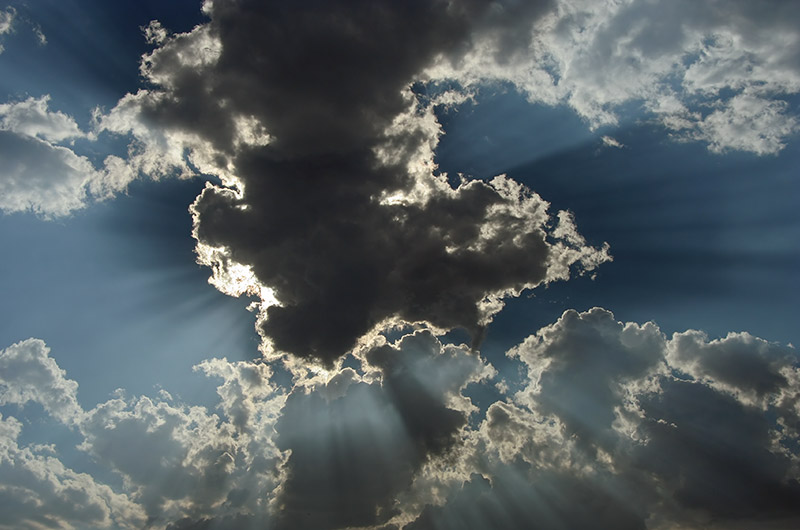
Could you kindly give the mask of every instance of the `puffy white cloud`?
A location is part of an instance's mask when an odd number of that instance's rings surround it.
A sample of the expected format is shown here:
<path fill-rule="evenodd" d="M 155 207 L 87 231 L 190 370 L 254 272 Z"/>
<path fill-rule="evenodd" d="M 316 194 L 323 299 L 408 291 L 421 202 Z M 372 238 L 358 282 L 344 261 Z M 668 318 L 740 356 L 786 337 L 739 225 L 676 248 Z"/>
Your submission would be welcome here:
<path fill-rule="evenodd" d="M 478 431 L 472 454 L 459 465 L 479 473 L 465 482 L 455 481 L 444 506 L 426 508 L 409 528 L 482 528 L 488 526 L 526 528 L 535 520 L 547 528 L 679 528 L 758 526 L 792 529 L 800 519 L 797 508 L 800 497 L 797 440 L 797 372 L 800 361 L 795 351 L 742 333 L 711 341 L 699 331 L 678 333 L 668 340 L 655 324 L 618 323 L 608 311 L 598 308 L 582 313 L 569 310 L 554 324 L 544 327 L 509 353 L 525 363 L 527 375 L 521 391 L 491 405 Z"/>
<path fill-rule="evenodd" d="M 81 420 L 82 410 L 77 400 L 78 383 L 66 378 L 66 374 L 49 355 L 50 349 L 40 339 L 29 339 L 12 345 L 0 352 L 0 405 L 10 404 L 23 405 L 30 401 L 38 403 L 49 413 L 64 423 L 73 424 Z"/>
<path fill-rule="evenodd" d="M 623 0 L 558 0 L 546 16 L 528 20 L 529 35 L 505 43 L 504 53 L 495 39 L 479 39 L 476 47 L 457 63 L 441 62 L 428 72 L 435 78 L 456 77 L 469 85 L 497 79 L 511 81 L 534 102 L 569 105 L 593 126 L 612 125 L 640 116 L 629 114 L 631 106 L 640 105 L 680 138 L 704 140 L 712 151 L 741 150 L 762 154 L 777 153 L 798 130 L 798 123 L 782 98 L 800 92 L 800 32 L 793 22 L 800 14 L 797 3 L 776 0 L 755 4 L 746 1 L 718 2 Z"/>
<path fill-rule="evenodd" d="M 38 138 L 53 143 L 72 138 L 85 137 L 86 135 L 81 131 L 73 118 L 59 111 L 54 112 L 49 110 L 50 95 L 46 95 L 38 99 L 30 97 L 26 100 L 13 103 L 0 104 L 0 128 L 20 134 Z"/>
<path fill-rule="evenodd" d="M 90 199 L 98 200 L 107 198 L 124 189 L 136 176 L 136 172 L 119 157 L 111 155 L 105 159 L 103 168 L 97 169 L 86 157 L 76 154 L 72 146 L 59 145 L 58 143 L 90 136 L 80 130 L 73 118 L 61 112 L 49 110 L 49 95 L 12 103 L 0 104 L 0 150 L 4 163 L 0 171 L 0 209 L 7 213 L 31 211 L 46 218 L 63 216 L 86 206 Z"/>
<path fill-rule="evenodd" d="M 3 508 L 0 517 L 0 528 L 8 530 L 37 530 L 45 528 L 71 529 L 76 528 L 110 528 L 133 529 L 141 528 L 147 522 L 143 510 L 123 494 L 116 493 L 109 487 L 99 483 L 88 474 L 75 472 L 60 461 L 53 446 L 45 445 L 19 445 L 18 440 L 22 425 L 16 418 L 0 416 L 0 504 Z"/>

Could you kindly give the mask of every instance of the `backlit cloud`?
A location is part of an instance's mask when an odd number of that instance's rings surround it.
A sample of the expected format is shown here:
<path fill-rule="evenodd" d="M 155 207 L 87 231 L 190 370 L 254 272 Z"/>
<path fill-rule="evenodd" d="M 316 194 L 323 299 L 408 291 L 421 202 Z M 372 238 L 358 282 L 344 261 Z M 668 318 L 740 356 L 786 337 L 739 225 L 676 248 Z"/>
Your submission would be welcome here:
<path fill-rule="evenodd" d="M 582 314 L 568 310 L 557 322 L 538 331 L 509 353 L 524 362 L 528 376 L 521 390 L 490 406 L 480 430 L 475 455 L 466 461 L 467 469 L 483 470 L 455 489 L 444 506 L 427 508 L 409 528 L 525 528 L 537 520 L 547 528 L 685 528 L 767 525 L 789 529 L 800 520 L 796 505 L 800 495 L 796 431 L 786 425 L 795 425 L 800 411 L 796 406 L 798 359 L 796 351 L 743 334 L 732 334 L 723 340 L 709 341 L 701 332 L 689 331 L 667 338 L 655 324 L 618 323 L 607 310 L 595 308 Z M 753 386 L 764 387 L 761 402 L 752 401 Z M 753 372 L 753 378 L 737 378 L 745 372 Z"/>
<path fill-rule="evenodd" d="M 428 331 L 413 332 L 392 343 L 380 338 L 358 351 L 350 367 L 295 380 L 286 392 L 264 361 L 230 362 L 218 358 L 201 363 L 197 369 L 218 380 L 218 410 L 179 403 L 163 390 L 158 396 L 127 397 L 122 393 L 85 411 L 76 404 L 77 383 L 67 377 L 36 338 L 5 349 L 0 379 L 7 413 L 0 419 L 3 477 L 0 482 L 7 507 L 2 521 L 8 528 L 89 524 L 98 528 L 137 528 L 145 517 L 153 528 L 213 528 L 217 527 L 442 529 L 527 528 L 536 523 L 546 528 L 687 528 L 762 525 L 791 529 L 800 518 L 800 455 L 797 450 L 799 359 L 794 350 L 742 333 L 715 340 L 692 330 L 666 337 L 654 323 L 620 323 L 607 310 L 596 308 L 584 313 L 566 311 L 558 321 L 539 330 L 507 354 L 525 373 L 521 383 L 506 387 L 482 410 L 467 395 L 469 386 L 496 381 L 497 370 L 466 346 L 444 345 Z M 94 462 L 95 476 L 64 466 L 55 446 L 18 442 L 29 408 L 19 408 L 33 400 L 83 439 L 78 448 Z M 46 512 L 32 510 L 37 498 L 48 503 Z M 66 504 L 64 499 L 81 497 L 82 503 Z M 62 389 L 63 399 L 47 389 Z"/>
<path fill-rule="evenodd" d="M 204 0 L 205 21 L 184 32 L 170 32 L 156 19 L 138 29 L 150 49 L 140 60 L 141 81 L 107 110 L 97 108 L 84 129 L 47 94 L 0 103 L 0 210 L 57 218 L 124 191 L 133 180 L 201 176 L 207 182 L 189 208 L 198 264 L 209 267 L 211 284 L 225 294 L 246 298 L 261 341 L 248 360 L 206 359 L 193 368 L 217 394 L 199 405 L 162 390 L 152 395 L 128 395 L 123 389 L 89 407 L 78 401 L 80 374 L 66 374 L 40 339 L 20 341 L 0 352 L 0 528 L 91 528 L 335 530 L 674 528 L 798 527 L 800 520 L 800 362 L 796 350 L 740 331 L 718 339 L 696 329 L 668 335 L 656 323 L 619 322 L 608 309 L 570 310 L 542 327 L 542 313 L 530 312 L 533 333 L 498 359 L 480 351 L 488 328 L 510 298 L 609 266 L 610 245 L 584 236 L 580 217 L 505 174 L 483 180 L 437 168 L 442 109 L 457 109 L 483 87 L 513 87 L 535 104 L 566 107 L 595 129 L 646 120 L 677 142 L 701 142 L 716 156 L 734 150 L 763 155 L 778 154 L 800 129 L 792 99 L 800 92 L 800 7 L 793 2 L 601 0 L 482 1 L 442 0 L 319 2 Z M 621 156 L 638 145 L 621 131 L 598 133 L 590 148 Z M 128 143 L 126 155 L 98 156 L 109 137 Z M 12 32 L 16 10 L 0 11 L 0 39 Z M 647 230 L 630 217 L 621 229 Z M 71 442 L 52 442 L 47 426 Z M 616 187 L 588 199 L 605 201 Z"/>
<path fill-rule="evenodd" d="M 438 329 L 466 328 L 478 342 L 484 328 L 502 305 L 502 298 L 570 275 L 570 269 L 590 270 L 609 258 L 606 247 L 589 247 L 564 214 L 557 223 L 547 212 L 548 203 L 503 175 L 488 183 L 466 180 L 454 187 L 434 171 L 433 152 L 441 132 L 431 107 L 422 105 L 408 88 L 437 56 L 457 57 L 471 44 L 471 31 L 486 37 L 517 28 L 517 17 L 468 3 L 365 4 L 361 10 L 327 3 L 304 9 L 251 2 L 206 3 L 211 22 L 174 37 L 143 59 L 142 73 L 158 88 L 125 97 L 100 123 L 105 130 L 135 135 L 135 162 L 144 172 L 190 172 L 194 168 L 220 176 L 223 185 L 208 185 L 192 207 L 200 260 L 214 268 L 217 286 L 237 268 L 249 271 L 247 288 L 223 287 L 226 292 L 269 293 L 260 303 L 258 328 L 267 354 L 287 352 L 329 364 L 355 346 L 360 337 L 390 321 L 425 322 Z M 543 8 L 534 4 L 514 8 L 522 17 L 535 17 Z M 413 31 L 414 39 L 394 45 Z"/>
<path fill-rule="evenodd" d="M 444 61 L 428 72 L 435 78 L 454 77 L 470 84 L 493 80 L 510 81 L 533 102 L 569 105 L 593 127 L 623 123 L 648 115 L 680 138 L 705 141 L 713 152 L 740 150 L 764 154 L 779 152 L 800 126 L 784 99 L 800 92 L 799 30 L 792 22 L 800 13 L 798 4 L 778 0 L 757 4 L 744 1 L 716 2 L 678 2 L 565 0 L 557 2 L 545 16 L 527 20 L 528 33 L 523 32 L 510 48 L 507 40 L 483 39 L 456 65 Z"/>

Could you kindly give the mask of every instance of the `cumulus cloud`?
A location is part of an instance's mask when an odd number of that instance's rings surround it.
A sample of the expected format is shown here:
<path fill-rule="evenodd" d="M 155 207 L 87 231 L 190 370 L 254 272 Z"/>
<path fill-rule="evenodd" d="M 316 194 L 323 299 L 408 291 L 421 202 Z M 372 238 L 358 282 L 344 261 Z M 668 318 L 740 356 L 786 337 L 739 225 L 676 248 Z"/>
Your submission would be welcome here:
<path fill-rule="evenodd" d="M 4 421 L 9 441 L 3 447 L 14 453 L 10 466 L 49 466 L 49 473 L 75 477 L 72 495 L 95 495 L 95 489 L 104 493 L 108 506 L 92 523 L 96 528 L 127 527 L 121 522 L 131 517 L 135 527 L 146 517 L 151 528 L 188 528 L 234 521 L 250 524 L 267 521 L 279 528 L 336 528 L 385 522 L 402 510 L 394 497 L 408 487 L 421 466 L 432 459 L 443 458 L 458 446 L 474 407 L 461 392 L 468 384 L 491 376 L 495 372 L 465 346 L 444 346 L 428 331 L 419 331 L 390 344 L 382 340 L 360 352 L 360 369 L 346 368 L 326 378 L 316 377 L 299 382 L 287 396 L 271 382 L 271 370 L 261 361 L 233 363 L 218 358 L 203 362 L 196 369 L 223 381 L 218 387 L 220 416 L 205 408 L 177 403 L 165 391 L 155 397 L 127 397 L 122 393 L 86 411 L 76 403 L 77 383 L 66 378 L 42 341 L 34 338 L 4 350 L 0 381 L 4 405 L 38 401 L 51 416 L 71 427 L 84 439 L 78 447 L 93 459 L 94 464 L 121 477 L 123 488 L 119 491 L 63 466 L 55 456 L 56 446 L 33 446 L 23 450 L 14 445 L 22 425 L 14 417 Z M 31 502 L 23 491 L 24 477 L 16 473 L 2 476 L 0 490 L 20 493 L 9 497 L 1 524 L 27 524 Z M 54 509 L 47 524 L 54 527 L 67 526 L 73 516 Z M 36 457 L 35 453 L 53 452 L 53 458 Z M 32 463 L 18 464 L 19 454 Z"/>
<path fill-rule="evenodd" d="M 775 0 L 756 5 L 748 1 L 719 2 L 678 2 L 559 0 L 546 16 L 528 22 L 527 39 L 517 39 L 514 47 L 491 38 L 483 40 L 456 65 L 444 61 L 429 71 L 432 78 L 456 78 L 471 84 L 494 80 L 510 81 L 534 102 L 569 105 L 593 127 L 623 123 L 641 117 L 641 113 L 630 115 L 630 107 L 637 106 L 680 138 L 704 141 L 712 151 L 743 150 L 759 154 L 778 153 L 800 126 L 786 105 L 785 98 L 800 92 L 800 52 L 798 27 L 792 22 L 800 13 L 797 3 Z"/>
<path fill-rule="evenodd" d="M 125 495 L 116 493 L 109 487 L 96 481 L 87 473 L 78 473 L 67 467 L 56 457 L 54 447 L 49 445 L 20 445 L 18 439 L 23 426 L 16 418 L 0 416 L 0 503 L 3 507 L 3 512 L 0 516 L 0 529 L 81 528 L 85 527 L 139 529 L 146 522 L 142 510 Z"/>
<path fill-rule="evenodd" d="M 4 507 L 0 519 L 0 528 L 121 528 L 164 527 L 181 519 L 225 515 L 246 517 L 253 513 L 266 515 L 269 498 L 279 481 L 280 467 L 285 459 L 273 442 L 273 425 L 284 400 L 257 363 L 231 363 L 218 359 L 206 361 L 200 368 L 211 376 L 224 378 L 220 389 L 222 417 L 205 408 L 176 403 L 166 391 L 155 397 L 126 397 L 121 390 L 117 396 L 86 411 L 77 402 L 78 383 L 69 379 L 50 356 L 48 347 L 40 339 L 30 339 L 11 346 L 0 352 L 0 404 L 15 414 L 29 415 L 22 407 L 29 402 L 38 402 L 49 416 L 71 428 L 82 440 L 78 448 L 90 457 L 107 481 L 108 471 L 121 478 L 121 489 L 65 466 L 58 457 L 59 448 L 49 443 L 20 445 L 17 441 L 24 425 L 14 417 L 0 418 L 0 495 Z M 251 413 L 243 419 L 239 411 L 243 402 L 250 403 Z M 238 383 L 242 399 L 236 400 L 233 385 Z"/>
<path fill-rule="evenodd" d="M 82 411 L 77 400 L 77 392 L 78 384 L 74 381 L 66 378 L 66 374 L 49 355 L 50 351 L 43 341 L 36 339 L 28 339 L 8 347 L 0 352 L 0 405 L 12 404 L 23 405 L 31 401 L 42 405 L 47 412 L 65 423 L 72 424 L 80 420 Z"/>
<path fill-rule="evenodd" d="M 345 369 L 325 383 L 312 388 L 296 387 L 288 397 L 283 413 L 276 425 L 278 446 L 291 452 L 286 465 L 287 476 L 277 500 L 279 528 L 332 528 L 372 526 L 385 523 L 403 510 L 396 501 L 397 495 L 409 488 L 416 473 L 430 459 L 444 456 L 458 445 L 473 405 L 460 392 L 468 383 L 482 379 L 493 373 L 483 361 L 464 347 L 444 346 L 428 331 L 408 335 L 396 343 L 375 347 L 364 353 L 368 373 L 362 377 L 352 369 Z"/>
<path fill-rule="evenodd" d="M 192 207 L 200 261 L 212 267 L 215 285 L 230 293 L 249 293 L 261 297 L 258 327 L 267 354 L 287 352 L 329 365 L 357 345 L 359 338 L 391 321 L 426 322 L 435 329 L 466 328 L 478 343 L 484 327 L 502 306 L 502 298 L 570 275 L 570 269 L 589 270 L 609 259 L 606 247 L 592 248 L 580 236 L 561 238 L 551 232 L 556 222 L 547 212 L 548 204 L 535 194 L 502 175 L 489 182 L 465 180 L 455 188 L 434 171 L 433 152 L 441 132 L 430 105 L 422 105 L 409 88 L 428 64 L 441 55 L 456 61 L 471 44 L 473 32 L 487 37 L 519 32 L 518 19 L 530 20 L 542 12 L 545 4 L 529 3 L 500 12 L 473 2 L 366 3 L 358 8 L 328 3 L 299 8 L 276 3 L 242 1 L 205 4 L 211 21 L 187 33 L 175 35 L 143 59 L 141 72 L 154 87 L 126 97 L 99 122 L 104 130 L 134 135 L 134 165 L 149 173 L 205 171 L 221 177 L 222 185 L 208 185 Z M 244 270 L 247 285 L 227 286 L 225 282 Z"/>
<path fill-rule="evenodd" d="M 46 218 L 63 216 L 82 208 L 92 199 L 98 200 L 107 198 L 124 189 L 137 174 L 121 158 L 113 155 L 107 157 L 102 168 L 96 168 L 89 159 L 76 153 L 72 145 L 60 145 L 65 142 L 89 138 L 88 134 L 80 130 L 74 119 L 63 112 L 49 110 L 49 99 L 47 95 L 37 99 L 32 97 L 25 100 L 0 105 L 0 150 L 4 163 L 0 171 L 0 209 L 7 213 L 31 211 Z"/>
<path fill-rule="evenodd" d="M 141 71 L 149 86 L 122 99 L 114 109 L 98 118 L 99 130 L 134 136 L 128 164 L 149 175 L 205 173 L 218 177 L 222 183 L 209 185 L 192 207 L 199 260 L 214 270 L 213 283 L 225 292 L 258 296 L 258 326 L 265 354 L 291 353 L 329 365 L 356 345 L 359 338 L 391 321 L 424 322 L 437 329 L 464 327 L 478 340 L 505 297 L 570 274 L 571 267 L 588 271 L 609 258 L 605 249 L 591 247 L 578 237 L 555 243 L 545 201 L 505 179 L 452 185 L 436 171 L 433 155 L 441 130 L 432 109 L 436 104 L 455 104 L 466 96 L 449 92 L 427 101 L 409 89 L 416 82 L 454 81 L 467 91 L 485 82 L 511 82 L 534 102 L 570 105 L 594 127 L 618 123 L 633 102 L 678 138 L 704 141 L 715 153 L 733 149 L 765 154 L 778 152 L 799 127 L 784 98 L 800 91 L 795 26 L 789 23 L 797 9 L 783 2 L 756 12 L 744 1 L 723 10 L 716 4 L 628 2 L 495 2 L 371 3 L 357 8 L 330 3 L 297 7 L 244 0 L 204 4 L 210 20 L 189 32 L 171 35 L 155 21 L 143 29 L 148 40 L 159 46 L 142 58 Z M 604 135 L 604 145 L 619 147 L 619 142 Z M 349 311 L 337 310 L 346 299 Z"/>
<path fill-rule="evenodd" d="M 407 529 L 558 528 L 794 527 L 800 519 L 800 454 L 798 450 L 800 360 L 794 350 L 740 332 L 715 341 L 694 329 L 668 337 L 653 323 L 621 323 L 607 310 L 597 308 L 581 313 L 571 310 L 508 352 L 524 369 L 524 378 L 480 410 L 467 395 L 470 385 L 495 381 L 496 370 L 467 345 L 445 345 L 428 330 L 417 330 L 391 342 L 379 336 L 356 351 L 345 368 L 298 373 L 288 393 L 275 384 L 272 368 L 263 361 L 233 362 L 212 358 L 195 368 L 218 381 L 219 411 L 179 403 L 163 391 L 156 397 L 119 395 L 84 411 L 75 402 L 77 387 L 49 356 L 45 344 L 33 338 L 5 349 L 0 377 L 4 406 L 36 401 L 83 439 L 79 447 L 98 467 L 123 479 L 114 487 L 60 463 L 57 446 L 18 443 L 23 423 L 11 417 L 0 418 L 0 487 L 5 505 L 0 527 L 89 526 L 100 528 L 140 527 L 144 518 L 152 528 L 358 528 Z M 33 510 L 41 500 L 49 509 Z"/>
<path fill-rule="evenodd" d="M 31 97 L 23 101 L 12 103 L 0 104 L 0 128 L 14 132 L 18 134 L 34 137 L 50 142 L 59 142 L 67 139 L 85 136 L 73 118 L 59 111 L 49 111 L 50 96 L 44 96 L 38 99 Z"/>
<path fill-rule="evenodd" d="M 525 529 L 534 521 L 546 528 L 676 528 L 760 526 L 790 529 L 800 521 L 797 434 L 785 425 L 797 421 L 796 392 L 800 361 L 795 351 L 742 333 L 711 341 L 700 332 L 690 331 L 667 338 L 655 324 L 618 323 L 608 310 L 596 308 L 584 313 L 569 310 L 555 323 L 543 328 L 508 353 L 524 363 L 528 374 L 521 390 L 491 405 L 478 431 L 475 454 L 463 465 L 480 472 L 454 488 L 443 506 L 426 508 L 409 528 L 483 528 L 489 526 Z"/>
<path fill-rule="evenodd" d="M 773 14 L 734 1 L 724 15 L 718 3 L 588 2 L 363 1 L 353 5 L 218 0 L 203 3 L 210 20 L 185 33 L 171 34 L 155 21 L 141 30 L 154 49 L 143 57 L 140 70 L 147 85 L 96 116 L 96 132 L 131 136 L 127 160 L 109 156 L 100 170 L 68 143 L 91 138 L 45 97 L 0 105 L 0 147 L 9 163 L 0 172 L 0 209 L 61 216 L 124 188 L 139 172 L 155 177 L 206 174 L 210 181 L 191 207 L 199 261 L 212 269 L 212 283 L 226 294 L 252 296 L 265 359 L 245 362 L 206 360 L 194 369 L 217 381 L 218 409 L 177 402 L 169 396 L 116 396 L 85 411 L 76 401 L 77 385 L 59 369 L 43 342 L 31 338 L 0 353 L 0 405 L 14 407 L 33 401 L 82 439 L 78 449 L 120 480 L 114 488 L 62 465 L 44 446 L 19 446 L 20 421 L 2 418 L 2 465 L 15 472 L 0 479 L 9 526 L 142 526 L 177 529 L 234 527 L 419 529 L 424 528 L 663 528 L 798 522 L 800 369 L 795 351 L 742 333 L 713 341 L 697 330 L 666 337 L 655 323 L 619 323 L 607 310 L 569 311 L 508 353 L 524 374 L 522 385 L 496 385 L 500 397 L 479 409 L 467 395 L 469 384 L 494 382 L 495 370 L 479 355 L 482 334 L 507 297 L 593 269 L 610 259 L 608 246 L 588 244 L 569 211 L 553 212 L 539 195 L 502 174 L 485 181 L 439 174 L 433 156 L 442 132 L 433 107 L 458 104 L 479 83 L 509 80 L 536 102 L 569 104 L 594 127 L 619 122 L 623 106 L 635 101 L 679 138 L 706 141 L 712 150 L 742 149 L 762 154 L 778 152 L 797 127 L 781 98 L 799 91 L 790 3 L 775 3 Z M 91 515 L 55 508 L 37 520 L 32 505 L 82 492 Z M 456 89 L 418 97 L 413 83 L 456 80 Z M 459 326 L 472 334 L 471 345 L 445 345 L 436 335 Z M 293 378 L 287 388 L 273 382 L 280 362 Z M 408 332 L 394 343 L 385 338 L 389 330 Z M 30 478 L 44 461 L 53 473 Z M 605 146 L 621 146 L 607 135 Z"/>

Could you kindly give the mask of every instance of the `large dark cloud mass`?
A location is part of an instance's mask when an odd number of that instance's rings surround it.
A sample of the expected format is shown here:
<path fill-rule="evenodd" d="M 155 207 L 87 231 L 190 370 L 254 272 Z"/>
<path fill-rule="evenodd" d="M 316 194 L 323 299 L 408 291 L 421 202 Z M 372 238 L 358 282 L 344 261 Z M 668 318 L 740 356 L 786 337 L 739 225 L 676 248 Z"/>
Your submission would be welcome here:
<path fill-rule="evenodd" d="M 793 528 L 800 522 L 800 489 L 796 430 L 799 360 L 796 352 L 745 334 L 731 334 L 724 339 L 711 341 L 696 330 L 678 333 L 668 340 L 654 324 L 617 323 L 609 311 L 598 308 L 582 313 L 567 311 L 556 323 L 541 329 L 509 353 L 528 368 L 525 386 L 508 399 L 491 405 L 481 426 L 479 448 L 469 466 L 481 471 L 456 488 L 443 506 L 425 508 L 409 529 L 555 528 Z M 712 374 L 704 367 L 702 350 L 713 350 L 711 357 L 728 360 L 723 371 Z M 775 381 L 771 388 L 754 399 L 750 391 L 756 381 Z M 747 369 L 751 375 L 735 384 L 727 374 Z"/>
<path fill-rule="evenodd" d="M 503 296 L 569 275 L 569 265 L 579 261 L 586 270 L 607 259 L 606 251 L 587 248 L 570 224 L 554 235 L 544 200 L 506 179 L 466 182 L 455 188 L 433 172 L 432 152 L 440 132 L 429 105 L 417 100 L 409 88 L 436 59 L 457 63 L 478 38 L 511 34 L 529 26 L 543 7 L 540 3 L 434 2 L 360 2 L 352 3 L 223 1 L 205 5 L 212 21 L 188 34 L 176 37 L 145 59 L 142 71 L 158 88 L 126 99 L 115 112 L 118 118 L 134 108 L 138 120 L 161 127 L 171 137 L 192 135 L 194 164 L 221 174 L 227 186 L 208 186 L 192 207 L 200 257 L 223 276 L 235 266 L 245 266 L 253 276 L 254 293 L 267 286 L 280 305 L 263 304 L 259 326 L 271 349 L 330 363 L 356 345 L 357 339 L 386 320 L 425 321 L 438 328 L 464 327 L 477 340 Z"/>

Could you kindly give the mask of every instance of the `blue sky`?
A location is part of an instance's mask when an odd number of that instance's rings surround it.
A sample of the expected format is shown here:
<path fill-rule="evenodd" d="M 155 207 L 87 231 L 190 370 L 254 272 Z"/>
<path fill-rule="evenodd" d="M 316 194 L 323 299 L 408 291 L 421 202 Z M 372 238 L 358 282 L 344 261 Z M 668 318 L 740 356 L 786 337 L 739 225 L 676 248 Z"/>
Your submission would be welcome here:
<path fill-rule="evenodd" d="M 756 12 L 745 2 L 536 2 L 367 4 L 224 1 L 120 2 L 0 2 L 0 226 L 0 316 L 0 528 L 531 528 L 684 528 L 796 527 L 800 497 L 798 320 L 800 116 L 800 37 L 787 2 Z"/>

